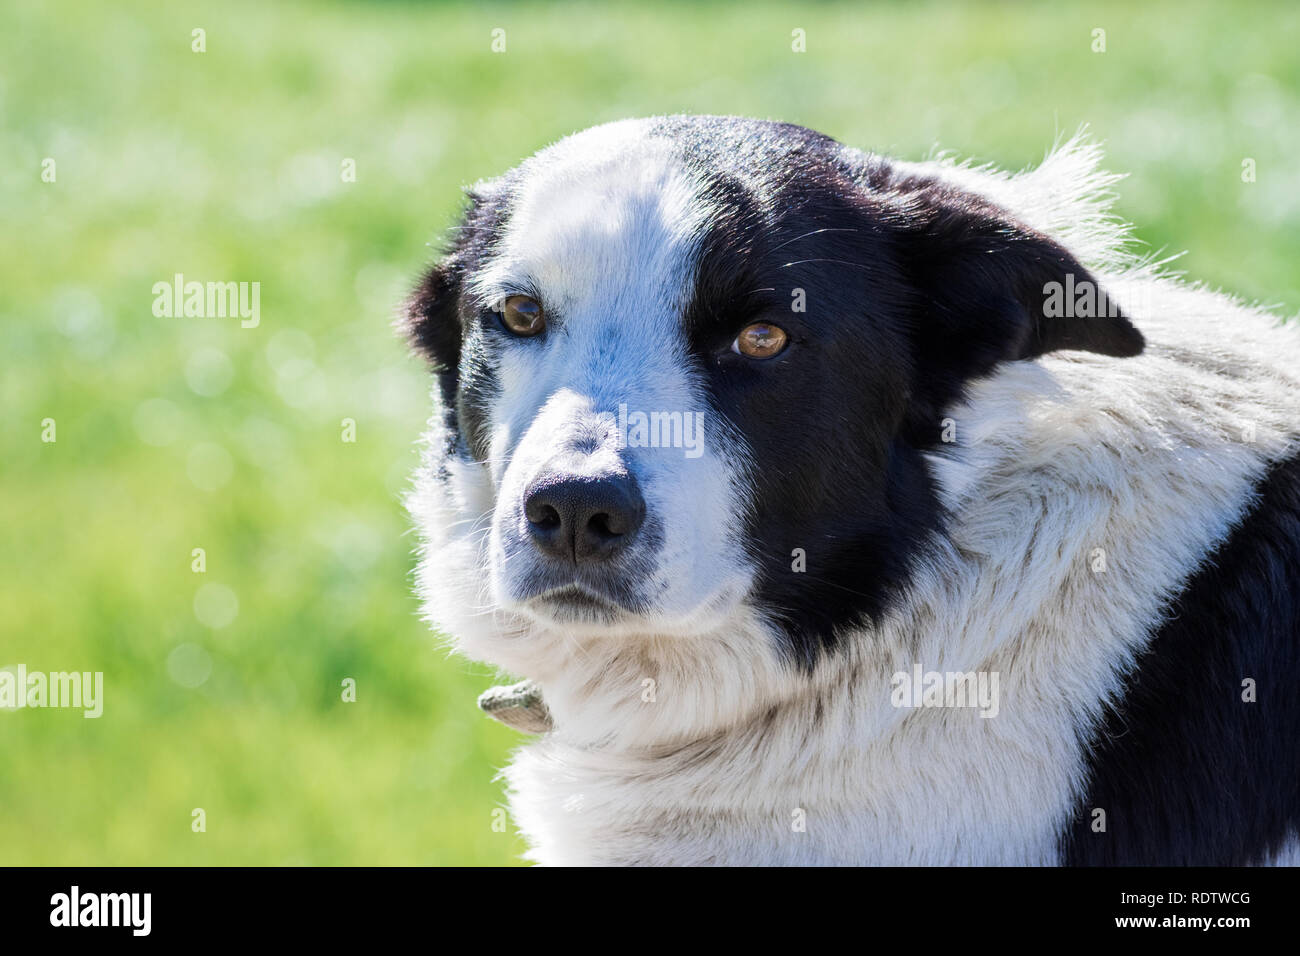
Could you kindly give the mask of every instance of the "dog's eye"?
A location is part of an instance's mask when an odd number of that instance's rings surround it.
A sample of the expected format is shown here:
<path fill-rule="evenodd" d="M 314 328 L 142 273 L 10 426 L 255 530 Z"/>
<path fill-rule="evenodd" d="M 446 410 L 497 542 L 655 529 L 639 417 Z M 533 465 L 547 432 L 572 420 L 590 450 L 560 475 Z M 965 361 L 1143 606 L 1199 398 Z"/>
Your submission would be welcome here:
<path fill-rule="evenodd" d="M 545 329 L 545 318 L 543 310 L 539 303 L 527 296 L 515 295 L 505 300 L 502 309 L 502 323 L 508 331 L 517 336 L 524 337 L 535 336 Z"/>
<path fill-rule="evenodd" d="M 780 327 L 766 323 L 758 322 L 745 327 L 739 334 L 731 346 L 733 351 L 750 358 L 759 359 L 771 358 L 783 351 L 788 341 L 787 333 Z"/>

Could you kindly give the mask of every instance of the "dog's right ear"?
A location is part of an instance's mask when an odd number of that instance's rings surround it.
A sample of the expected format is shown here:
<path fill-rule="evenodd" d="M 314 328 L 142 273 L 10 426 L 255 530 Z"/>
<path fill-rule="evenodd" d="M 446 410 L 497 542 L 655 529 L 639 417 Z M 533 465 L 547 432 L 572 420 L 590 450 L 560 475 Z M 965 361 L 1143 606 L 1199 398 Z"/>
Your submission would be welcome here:
<path fill-rule="evenodd" d="M 425 357 L 439 373 L 454 372 L 459 366 L 462 332 L 459 310 L 460 292 L 463 279 L 463 264 L 459 258 L 457 249 L 453 249 L 440 261 L 427 270 L 406 302 L 399 324 L 414 350 Z"/>
<path fill-rule="evenodd" d="M 456 401 L 463 332 L 461 309 L 461 294 L 468 266 L 482 250 L 490 230 L 485 222 L 490 216 L 490 191 L 481 185 L 468 192 L 469 204 L 443 258 L 428 269 L 405 303 L 397 324 L 415 351 L 428 360 L 438 378 L 444 409 L 454 409 Z"/>

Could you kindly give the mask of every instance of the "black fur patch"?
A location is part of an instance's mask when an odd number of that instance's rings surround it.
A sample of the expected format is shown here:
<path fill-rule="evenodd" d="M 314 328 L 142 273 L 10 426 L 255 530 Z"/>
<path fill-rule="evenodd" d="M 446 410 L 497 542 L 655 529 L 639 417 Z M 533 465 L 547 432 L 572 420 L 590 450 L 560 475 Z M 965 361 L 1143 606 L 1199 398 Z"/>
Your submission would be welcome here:
<path fill-rule="evenodd" d="M 402 327 L 415 350 L 428 359 L 438 380 L 442 412 L 451 444 L 448 454 L 458 449 L 483 459 L 487 454 L 483 424 L 486 419 L 486 410 L 496 393 L 495 369 L 481 335 L 481 304 L 470 301 L 464 290 L 465 280 L 493 252 L 509 213 L 506 187 L 485 195 L 469 193 L 469 205 L 443 258 L 428 269 L 406 303 Z"/>
<path fill-rule="evenodd" d="M 879 617 L 902 587 L 926 540 L 942 523 L 941 506 L 921 453 L 939 442 L 944 410 L 961 397 L 968 383 L 1006 361 L 1030 358 L 1058 348 L 1081 348 L 1119 356 L 1140 353 L 1143 338 L 1118 311 L 1096 318 L 1060 318 L 1044 315 L 1044 285 L 1073 274 L 1075 284 L 1094 280 L 1065 250 L 981 199 L 926 178 L 898 175 L 885 159 L 846 151 L 826 136 L 786 124 L 713 117 L 671 117 L 660 122 L 659 131 L 680 142 L 686 159 L 709 186 L 703 199 L 718 210 L 702 243 L 693 296 L 683 322 L 715 410 L 742 434 L 752 450 L 753 482 L 746 538 L 761 572 L 754 595 L 786 633 L 793 656 L 810 665 L 842 628 Z M 726 350 L 740 328 L 758 319 L 780 325 L 792 338 L 784 353 L 758 363 Z"/>
<path fill-rule="evenodd" d="M 1300 826 L 1300 592 L 1300 457 L 1275 464 L 1259 486 L 1260 499 L 1240 525 L 1188 582 L 1130 678 L 1123 700 L 1112 706 L 1090 744 L 1090 787 L 1072 826 L 1063 837 L 1063 860 L 1073 865 L 1246 865 L 1265 862 Z M 1106 810 L 1106 832 L 1091 832 L 1093 808 Z M 1255 680 L 1255 702 L 1243 702 L 1243 680 Z"/>

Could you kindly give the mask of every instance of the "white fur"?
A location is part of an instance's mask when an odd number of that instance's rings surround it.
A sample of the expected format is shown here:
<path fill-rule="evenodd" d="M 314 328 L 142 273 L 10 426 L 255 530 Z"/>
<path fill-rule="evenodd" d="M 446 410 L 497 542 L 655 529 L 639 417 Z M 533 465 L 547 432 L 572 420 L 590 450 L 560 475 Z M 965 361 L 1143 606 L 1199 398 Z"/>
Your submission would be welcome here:
<path fill-rule="evenodd" d="M 509 386 L 527 394 L 500 423 L 495 474 L 458 464 L 452 500 L 425 477 L 410 500 L 427 543 L 419 574 L 428 614 L 469 653 L 539 682 L 558 729 L 520 750 L 506 772 L 513 815 L 540 863 L 1047 864 L 1057 862 L 1057 839 L 1085 785 L 1083 743 L 1158 620 L 1162 604 L 1240 517 L 1268 463 L 1290 452 L 1300 410 L 1300 339 L 1271 315 L 1168 277 L 1123 253 L 1124 230 L 1108 218 L 1095 147 L 1071 141 L 1034 171 L 1013 176 L 941 163 L 917 164 L 987 196 L 1072 249 L 1123 302 L 1141 304 L 1131 317 L 1148 339 L 1145 354 L 1125 360 L 1072 352 L 1006 366 L 974 387 L 967 405 L 950 410 L 958 442 L 930 458 L 955 520 L 935 559 L 921 568 L 901 610 L 879 628 L 850 635 L 842 652 L 803 676 L 778 662 L 764 624 L 743 602 L 718 605 L 708 626 L 601 637 L 564 635 L 504 611 L 480 584 L 491 557 L 484 540 L 499 489 L 510 485 L 509 451 L 528 443 L 531 416 L 547 415 L 563 380 L 556 370 L 521 359 Z M 566 158 L 546 167 L 546 189 L 584 187 L 595 178 L 634 195 L 609 225 L 603 250 L 563 248 L 565 232 L 547 232 L 543 199 L 528 217 L 539 275 L 552 254 L 575 315 L 604 296 L 648 310 L 645 336 L 664 322 L 665 290 L 679 290 L 689 245 L 672 224 L 690 220 L 686 185 L 665 155 L 651 151 L 626 168 L 619 159 L 565 173 Z M 890 676 L 919 662 L 928 670 L 998 672 L 1001 713 L 991 720 L 962 708 L 902 709 L 891 706 Z M 668 391 L 643 400 L 691 402 L 691 385 L 674 372 L 671 350 L 660 365 L 637 332 L 619 343 L 618 362 L 653 362 Z M 675 486 L 714 489 L 697 514 L 734 515 L 743 466 L 727 473 L 716 461 L 712 477 Z M 722 534 L 721 568 L 706 581 L 744 572 Z M 594 225 L 609 209 L 571 201 L 571 213 Z M 623 269 L 619 257 L 648 256 L 648 272 Z M 579 416 L 593 377 L 563 415 Z M 703 544 L 699 537 L 682 541 L 680 556 Z M 1096 572 L 1096 549 L 1104 549 L 1106 571 Z"/>
<path fill-rule="evenodd" d="M 474 294 L 489 302 L 534 289 L 557 320 L 546 341 L 520 340 L 506 344 L 496 368 L 502 399 L 494 405 L 489 468 L 456 464 L 452 498 L 425 479 L 410 502 L 427 540 L 419 580 L 431 620 L 455 637 L 460 651 L 543 682 L 566 738 L 585 743 L 609 737 L 632 740 L 691 731 L 720 719 L 733 704 L 702 689 L 654 712 L 636 706 L 644 679 L 654 680 L 662 671 L 648 645 L 663 639 L 719 644 L 716 657 L 735 656 L 738 676 L 752 669 L 741 637 L 756 626 L 741 603 L 753 574 L 736 537 L 746 468 L 744 447 L 711 413 L 687 369 L 685 342 L 674 331 L 691 284 L 693 256 L 708 210 L 697 199 L 697 184 L 664 143 L 645 138 L 644 121 L 626 121 L 596 128 L 562 141 L 524 164 L 510 220 L 491 268 L 474 277 Z M 663 539 L 642 584 L 653 605 L 634 625 L 556 624 L 522 600 L 521 590 L 539 560 L 527 541 L 521 506 L 525 488 L 559 455 L 582 459 L 593 470 L 618 458 L 630 465 Z M 704 413 L 707 439 L 698 458 L 679 448 L 618 448 L 613 426 L 621 403 L 634 412 Z M 626 669 L 626 700 L 587 689 L 604 686 Z M 645 646 L 645 652 L 611 662 L 609 652 Z M 694 652 L 682 656 L 683 680 L 694 666 Z M 771 680 L 781 671 L 773 656 Z M 435 430 L 430 446 L 442 447 Z"/>
<path fill-rule="evenodd" d="M 504 351 L 498 369 L 501 399 L 496 405 L 491 452 L 493 481 L 501 503 L 493 519 L 490 543 L 492 600 L 506 611 L 515 610 L 520 583 L 532 571 L 537 552 L 529 545 L 521 508 L 524 489 L 555 456 L 595 446 L 595 454 L 576 454 L 591 470 L 620 457 L 637 474 L 649 514 L 662 523 L 664 540 L 644 588 L 655 595 L 655 621 L 668 634 L 711 629 L 742 595 L 750 575 L 731 530 L 737 525 L 738 457 L 716 439 L 705 444 L 712 453 L 689 459 L 683 449 L 619 449 L 614 423 L 621 404 L 634 411 L 705 414 L 704 400 L 687 371 L 685 343 L 664 332 L 675 327 L 691 286 L 693 253 L 708 210 L 696 201 L 697 185 L 662 142 L 645 138 L 642 120 L 607 125 L 565 140 L 526 163 L 510 219 L 492 267 L 473 281 L 483 299 L 501 298 L 525 277 L 560 320 L 554 342 L 517 341 Z"/>
<path fill-rule="evenodd" d="M 1286 841 L 1272 857 L 1260 862 L 1266 865 L 1284 867 L 1300 867 L 1300 837 L 1293 836 Z"/>

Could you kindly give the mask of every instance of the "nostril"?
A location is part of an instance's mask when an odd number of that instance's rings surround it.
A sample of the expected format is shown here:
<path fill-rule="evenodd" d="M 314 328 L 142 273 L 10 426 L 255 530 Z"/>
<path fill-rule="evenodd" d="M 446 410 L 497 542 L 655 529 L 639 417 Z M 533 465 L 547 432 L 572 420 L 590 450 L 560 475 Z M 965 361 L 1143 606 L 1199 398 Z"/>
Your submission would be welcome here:
<path fill-rule="evenodd" d="M 624 534 L 624 522 L 607 513 L 600 513 L 591 517 L 588 522 L 588 528 L 597 538 L 608 539 L 619 537 Z"/>
<path fill-rule="evenodd" d="M 562 519 L 556 508 L 549 504 L 541 503 L 534 508 L 529 509 L 528 518 L 529 522 L 542 530 L 552 530 L 559 527 L 562 523 Z"/>

